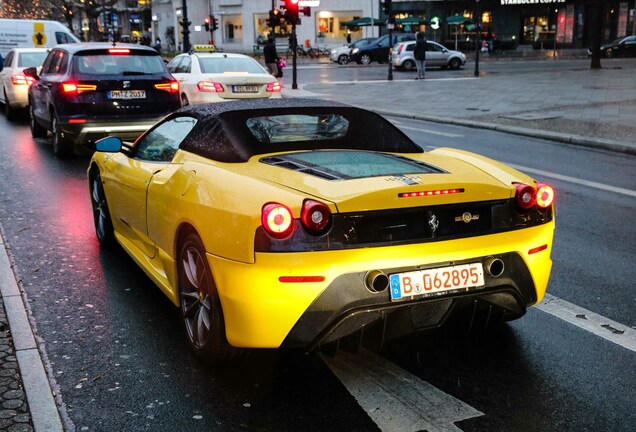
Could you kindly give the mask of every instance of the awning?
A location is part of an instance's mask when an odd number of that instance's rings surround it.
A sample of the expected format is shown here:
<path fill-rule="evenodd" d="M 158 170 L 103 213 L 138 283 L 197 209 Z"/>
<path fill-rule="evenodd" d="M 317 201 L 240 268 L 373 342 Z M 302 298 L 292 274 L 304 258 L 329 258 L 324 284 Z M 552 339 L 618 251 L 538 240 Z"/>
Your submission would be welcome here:
<path fill-rule="evenodd" d="M 469 24 L 473 24 L 473 19 L 462 16 L 457 15 L 453 15 L 446 18 L 446 21 L 448 25 L 456 25 Z"/>
<path fill-rule="evenodd" d="M 396 24 L 398 24 L 404 26 L 416 26 L 424 24 L 427 24 L 427 20 L 423 18 L 415 17 L 411 16 L 411 17 L 404 18 L 400 18 L 396 19 Z"/>
<path fill-rule="evenodd" d="M 363 17 L 359 18 L 350 21 L 346 21 L 339 23 L 343 26 L 350 27 L 375 26 L 382 26 L 386 23 L 382 20 L 370 17 Z"/>

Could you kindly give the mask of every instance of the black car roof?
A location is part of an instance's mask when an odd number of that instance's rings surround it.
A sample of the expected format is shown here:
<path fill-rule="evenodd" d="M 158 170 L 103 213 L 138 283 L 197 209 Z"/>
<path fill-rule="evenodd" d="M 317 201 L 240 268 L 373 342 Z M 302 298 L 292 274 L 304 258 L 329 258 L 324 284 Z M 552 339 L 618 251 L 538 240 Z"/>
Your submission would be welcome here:
<path fill-rule="evenodd" d="M 191 116 L 198 120 L 197 124 L 181 144 L 180 148 L 211 159 L 223 162 L 244 162 L 254 155 L 286 151 L 311 150 L 328 148 L 333 149 L 347 149 L 410 153 L 422 153 L 422 149 L 391 123 L 377 114 L 367 110 L 331 101 L 303 98 L 285 98 L 283 99 L 263 99 L 241 100 L 184 107 L 169 115 L 166 120 L 181 116 Z M 298 141 L 269 144 L 260 142 L 250 131 L 246 123 L 249 118 L 285 114 L 341 114 L 347 118 L 349 125 L 346 135 L 341 138 L 324 141 Z"/>
<path fill-rule="evenodd" d="M 63 49 L 71 54 L 74 54 L 78 52 L 103 49 L 118 48 L 126 48 L 139 51 L 145 51 L 159 55 L 159 53 L 154 49 L 144 45 L 125 43 L 99 42 L 84 42 L 82 43 L 72 43 L 55 45 L 55 48 Z"/>

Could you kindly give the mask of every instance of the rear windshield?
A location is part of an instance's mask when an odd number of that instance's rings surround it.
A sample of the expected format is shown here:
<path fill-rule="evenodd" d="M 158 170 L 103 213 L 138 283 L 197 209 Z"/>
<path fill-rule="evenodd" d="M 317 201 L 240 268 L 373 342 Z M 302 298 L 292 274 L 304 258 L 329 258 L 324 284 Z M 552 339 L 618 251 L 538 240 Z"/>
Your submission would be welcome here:
<path fill-rule="evenodd" d="M 213 57 L 200 58 L 200 65 L 203 73 L 251 73 L 262 74 L 267 72 L 259 65 L 261 64 L 250 58 Z"/>
<path fill-rule="evenodd" d="M 89 75 L 134 75 L 157 74 L 165 72 L 165 66 L 163 61 L 159 55 L 124 54 L 92 53 L 84 55 L 79 54 L 74 58 L 78 73 Z"/>
<path fill-rule="evenodd" d="M 251 133 L 259 142 L 264 143 L 297 142 L 310 141 L 336 140 L 344 137 L 347 133 L 349 125 L 349 121 L 342 115 L 338 114 L 317 114 L 315 115 L 285 115 L 265 116 L 249 118 L 246 123 Z"/>
<path fill-rule="evenodd" d="M 38 67 L 42 65 L 45 59 L 49 52 L 25 52 L 19 54 L 18 61 L 18 67 L 25 67 L 23 68 L 32 67 Z"/>

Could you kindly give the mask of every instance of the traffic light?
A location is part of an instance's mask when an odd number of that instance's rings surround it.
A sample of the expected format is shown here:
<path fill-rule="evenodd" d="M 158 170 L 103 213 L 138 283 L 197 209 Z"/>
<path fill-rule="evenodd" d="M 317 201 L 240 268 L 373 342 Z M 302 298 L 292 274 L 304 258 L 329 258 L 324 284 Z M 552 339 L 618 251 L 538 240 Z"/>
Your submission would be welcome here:
<path fill-rule="evenodd" d="M 211 17 L 212 28 L 211 26 L 211 31 L 216 31 L 218 28 L 218 18 L 216 18 L 213 14 Z"/>
<path fill-rule="evenodd" d="M 307 6 L 306 7 L 300 8 L 300 11 L 304 16 L 309 17 L 311 16 L 311 7 Z"/>
<path fill-rule="evenodd" d="M 202 25 L 204 30 L 206 31 L 210 31 L 210 17 L 208 16 L 206 16 L 203 21 L 203 25 Z"/>
<path fill-rule="evenodd" d="M 383 12 L 387 15 L 391 15 L 392 11 L 392 0 L 384 0 L 383 7 Z"/>
<path fill-rule="evenodd" d="M 285 0 L 285 19 L 291 24 L 300 24 L 299 15 L 299 6 L 298 4 L 299 0 Z"/>
<path fill-rule="evenodd" d="M 281 20 L 281 11 L 277 9 L 272 9 L 274 10 L 270 10 L 269 14 L 268 27 L 272 28 L 272 29 L 278 26 L 280 26 Z"/>

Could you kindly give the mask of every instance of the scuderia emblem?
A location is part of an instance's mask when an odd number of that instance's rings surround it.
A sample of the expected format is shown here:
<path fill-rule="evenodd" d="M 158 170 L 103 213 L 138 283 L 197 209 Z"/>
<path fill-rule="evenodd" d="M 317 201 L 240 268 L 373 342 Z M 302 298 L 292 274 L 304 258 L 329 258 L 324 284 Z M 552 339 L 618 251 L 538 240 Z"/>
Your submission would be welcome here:
<path fill-rule="evenodd" d="M 455 217 L 455 222 L 460 222 L 469 223 L 473 221 L 479 220 L 479 214 L 472 214 L 469 212 L 465 212 L 460 216 Z"/>

